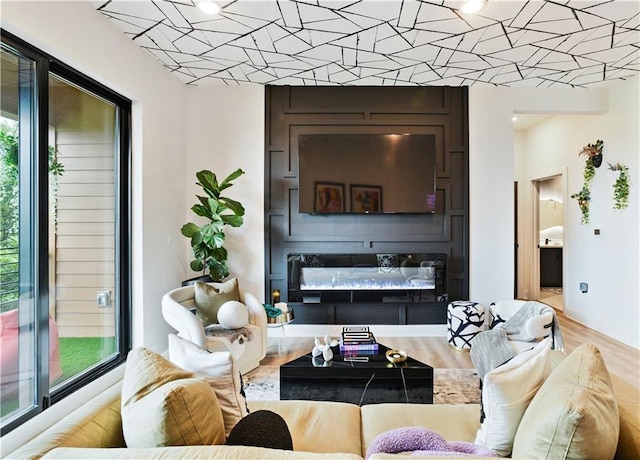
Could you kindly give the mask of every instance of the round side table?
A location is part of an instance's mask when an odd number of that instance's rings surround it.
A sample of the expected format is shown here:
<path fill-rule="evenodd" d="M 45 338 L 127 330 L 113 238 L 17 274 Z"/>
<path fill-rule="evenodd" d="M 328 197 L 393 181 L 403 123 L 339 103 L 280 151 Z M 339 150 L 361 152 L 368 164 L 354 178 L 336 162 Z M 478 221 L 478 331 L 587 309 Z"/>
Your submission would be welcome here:
<path fill-rule="evenodd" d="M 470 351 L 471 345 L 471 340 L 483 330 L 485 307 L 479 303 L 468 301 L 455 301 L 448 304 L 447 312 L 447 342 L 453 349 Z"/>
<path fill-rule="evenodd" d="M 267 317 L 267 327 L 273 329 L 278 328 L 282 328 L 282 337 L 286 338 L 285 326 L 291 323 L 294 319 L 294 311 L 290 306 L 288 311 L 284 312 L 276 317 Z M 281 354 L 281 344 L 279 339 L 278 342 L 278 354 Z"/>

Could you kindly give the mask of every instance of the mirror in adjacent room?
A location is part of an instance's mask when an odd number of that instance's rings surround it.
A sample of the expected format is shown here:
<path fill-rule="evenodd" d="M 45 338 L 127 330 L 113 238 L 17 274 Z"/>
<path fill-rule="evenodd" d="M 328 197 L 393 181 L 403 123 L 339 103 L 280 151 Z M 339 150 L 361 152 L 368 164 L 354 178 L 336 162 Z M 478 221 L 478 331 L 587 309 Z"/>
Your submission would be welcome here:
<path fill-rule="evenodd" d="M 540 300 L 557 308 L 562 308 L 563 268 L 563 253 L 564 233 L 563 224 L 564 208 L 563 199 L 562 176 L 558 175 L 547 179 L 538 181 L 539 193 L 539 237 L 540 259 Z"/>

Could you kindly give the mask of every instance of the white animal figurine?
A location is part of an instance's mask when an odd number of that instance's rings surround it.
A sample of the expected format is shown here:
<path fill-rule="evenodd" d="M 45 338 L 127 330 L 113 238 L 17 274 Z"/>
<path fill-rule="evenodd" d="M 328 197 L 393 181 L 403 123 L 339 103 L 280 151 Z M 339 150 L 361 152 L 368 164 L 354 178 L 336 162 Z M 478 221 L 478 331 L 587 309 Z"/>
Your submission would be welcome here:
<path fill-rule="evenodd" d="M 333 359 L 333 353 L 330 347 L 334 347 L 338 345 L 338 340 L 332 340 L 328 334 L 324 336 L 324 344 L 320 342 L 319 338 L 314 338 L 315 345 L 312 351 L 312 356 L 316 357 L 322 354 L 324 361 L 329 361 Z"/>

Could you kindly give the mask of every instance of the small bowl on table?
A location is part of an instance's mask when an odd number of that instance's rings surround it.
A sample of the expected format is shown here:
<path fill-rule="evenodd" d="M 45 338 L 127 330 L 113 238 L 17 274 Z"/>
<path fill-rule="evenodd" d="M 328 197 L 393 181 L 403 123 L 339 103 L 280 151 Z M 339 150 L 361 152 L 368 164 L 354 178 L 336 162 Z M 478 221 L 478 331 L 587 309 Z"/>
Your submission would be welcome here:
<path fill-rule="evenodd" d="M 395 349 L 391 349 L 387 351 L 386 351 L 385 355 L 387 359 L 390 363 L 395 364 L 401 363 L 407 360 L 408 356 L 406 352 L 402 350 Z"/>

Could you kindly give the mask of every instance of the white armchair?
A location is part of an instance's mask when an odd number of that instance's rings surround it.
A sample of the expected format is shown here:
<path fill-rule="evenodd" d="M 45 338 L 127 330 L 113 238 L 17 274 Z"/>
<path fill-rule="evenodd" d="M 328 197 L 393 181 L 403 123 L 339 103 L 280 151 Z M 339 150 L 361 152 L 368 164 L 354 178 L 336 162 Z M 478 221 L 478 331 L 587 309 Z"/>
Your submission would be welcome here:
<path fill-rule="evenodd" d="M 229 334 L 212 336 L 207 334 L 203 325 L 194 313 L 196 307 L 194 286 L 186 286 L 175 289 L 164 295 L 162 302 L 162 313 L 164 318 L 177 332 L 178 336 L 193 343 L 203 349 L 211 352 L 222 351 L 230 351 L 242 374 L 259 366 L 260 361 L 266 356 L 267 340 L 267 317 L 263 305 L 250 293 L 240 293 L 242 302 L 246 305 L 249 313 L 249 322 L 245 327 L 249 333 L 239 337 L 235 330 L 229 330 Z M 180 354 L 184 352 L 184 348 L 176 348 L 169 340 L 169 358 L 173 360 L 172 355 L 178 360 Z"/>
<path fill-rule="evenodd" d="M 530 317 L 525 321 L 523 331 L 514 338 L 510 338 L 509 343 L 515 350 L 518 353 L 530 348 L 535 344 L 531 339 L 535 342 L 551 336 L 552 340 L 552 348 L 563 350 L 564 346 L 561 334 L 555 313 L 552 307 L 537 301 L 541 314 Z M 485 322 L 487 329 L 491 329 L 512 318 L 529 301 L 519 300 L 504 300 L 495 302 L 489 306 L 488 313 Z M 518 340 L 517 336 L 525 336 L 531 340 Z"/>
<path fill-rule="evenodd" d="M 537 301 L 507 300 L 491 304 L 485 317 L 485 330 L 474 336 L 471 342 L 470 357 L 481 379 L 490 371 L 505 363 L 517 355 L 536 346 L 539 342 L 549 336 L 551 343 L 551 348 L 564 351 L 563 339 L 553 307 Z"/>

